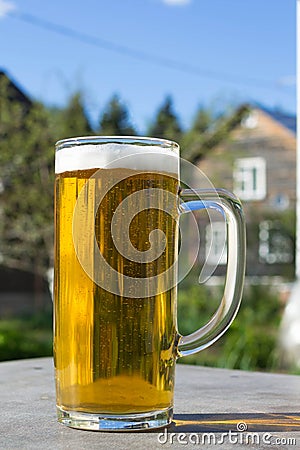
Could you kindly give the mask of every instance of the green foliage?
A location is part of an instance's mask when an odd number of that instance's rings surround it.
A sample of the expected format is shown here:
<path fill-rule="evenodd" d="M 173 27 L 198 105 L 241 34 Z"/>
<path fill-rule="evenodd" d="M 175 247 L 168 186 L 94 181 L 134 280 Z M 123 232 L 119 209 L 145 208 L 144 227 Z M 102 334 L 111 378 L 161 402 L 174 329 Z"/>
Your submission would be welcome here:
<path fill-rule="evenodd" d="M 92 131 L 92 128 L 87 117 L 85 112 L 82 94 L 80 92 L 76 92 L 70 99 L 65 109 L 59 112 L 57 111 L 55 116 L 56 120 L 56 126 L 59 133 L 59 139 L 67 138 L 71 137 L 86 136 L 91 135 Z"/>
<path fill-rule="evenodd" d="M 44 313 L 39 315 L 35 315 L 31 317 L 6 320 L 0 320 L 0 361 L 46 356 L 52 356 L 52 318 L 50 313 Z"/>
<path fill-rule="evenodd" d="M 153 122 L 150 126 L 148 130 L 148 135 L 153 137 L 169 139 L 173 141 L 179 142 L 182 134 L 182 129 L 180 125 L 179 120 L 177 116 L 174 111 L 173 102 L 172 98 L 168 95 L 159 109 Z"/>
<path fill-rule="evenodd" d="M 109 136 L 121 135 L 125 136 L 136 135 L 137 133 L 133 126 L 131 125 L 129 117 L 129 113 L 127 107 L 123 104 L 121 102 L 118 96 L 114 95 L 109 102 L 104 111 L 101 117 L 99 127 L 99 134 Z"/>
<path fill-rule="evenodd" d="M 281 316 L 281 306 L 278 294 L 269 286 L 255 285 L 246 287 L 239 313 L 230 328 L 222 338 L 210 348 L 204 350 L 200 353 L 180 360 L 180 362 L 246 370 L 280 370 L 277 351 L 277 341 L 278 329 Z M 191 287 L 179 293 L 179 329 L 184 335 L 194 331 L 199 327 L 199 316 L 202 323 L 211 317 L 212 311 L 204 305 L 209 303 L 211 298 L 220 298 L 221 292 L 199 286 Z M 188 312 L 191 307 L 191 313 Z"/>
<path fill-rule="evenodd" d="M 249 110 L 247 106 L 241 106 L 234 114 L 226 112 L 216 115 L 212 111 L 200 107 L 197 112 L 191 127 L 183 136 L 181 148 L 182 148 L 182 155 L 188 160 L 194 163 L 209 153 L 212 149 L 225 142 L 230 138 L 230 134 L 236 125 L 240 123 L 243 118 L 248 114 Z"/>
<path fill-rule="evenodd" d="M 281 314 L 281 306 L 278 296 L 270 286 L 250 286 L 246 288 L 239 313 L 230 328 L 222 338 L 211 347 L 197 354 L 178 360 L 182 363 L 197 364 L 235 369 L 279 371 L 281 369 L 277 355 L 277 335 Z M 52 352 L 52 320 L 51 313 L 47 312 L 26 317 L 0 321 L 0 361 L 41 356 L 50 356 Z M 183 335 L 189 334 L 208 321 L 215 310 L 221 294 L 221 288 L 208 288 L 187 283 L 179 292 L 178 306 L 179 330 Z"/>
<path fill-rule="evenodd" d="M 48 118 L 48 111 L 39 103 L 32 104 L 26 112 L 19 103 L 12 100 L 6 96 L 6 80 L 2 79 L 0 85 L 0 96 L 1 100 L 0 115 L 0 156 L 1 178 L 0 203 L 1 216 L 0 227 L 0 243 L 2 264 L 7 266 L 38 273 L 44 275 L 52 261 L 53 223 L 53 183 L 54 179 L 53 140 Z"/>
<path fill-rule="evenodd" d="M 212 112 L 207 109 L 200 107 L 197 112 L 191 126 L 184 135 L 182 141 L 181 148 L 183 156 L 189 160 L 203 156 L 203 151 L 202 147 L 209 134 L 213 124 L 214 120 Z"/>

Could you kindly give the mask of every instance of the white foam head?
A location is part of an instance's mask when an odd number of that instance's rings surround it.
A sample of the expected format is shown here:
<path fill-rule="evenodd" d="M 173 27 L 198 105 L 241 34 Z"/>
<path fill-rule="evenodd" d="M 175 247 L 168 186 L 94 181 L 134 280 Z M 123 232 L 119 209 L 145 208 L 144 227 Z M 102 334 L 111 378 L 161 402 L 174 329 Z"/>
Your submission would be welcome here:
<path fill-rule="evenodd" d="M 119 137 L 117 142 L 99 142 L 95 138 L 95 143 L 90 143 L 93 139 L 92 137 L 89 142 L 77 144 L 75 139 L 72 146 L 72 139 L 65 141 L 61 141 L 57 145 L 55 164 L 55 173 L 61 173 L 69 171 L 81 170 L 97 168 L 127 168 L 135 170 L 149 171 L 153 170 L 167 172 L 174 174 L 178 174 L 179 168 L 179 147 L 174 142 L 164 146 L 159 144 L 159 142 L 169 143 L 166 141 L 160 141 L 154 140 L 146 145 L 141 145 L 146 138 L 136 138 L 132 143 L 128 142 L 128 137 L 123 143 Z"/>

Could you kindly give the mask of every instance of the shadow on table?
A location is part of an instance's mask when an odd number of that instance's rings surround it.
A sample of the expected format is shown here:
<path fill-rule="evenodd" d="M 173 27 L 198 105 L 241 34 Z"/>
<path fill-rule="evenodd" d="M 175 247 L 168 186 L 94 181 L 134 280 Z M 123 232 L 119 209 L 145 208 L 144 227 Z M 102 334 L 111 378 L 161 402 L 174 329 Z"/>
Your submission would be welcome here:
<path fill-rule="evenodd" d="M 279 431 L 300 431 L 300 413 L 253 413 L 211 414 L 198 414 L 175 414 L 172 424 L 168 428 L 168 432 L 173 432 L 177 433 L 182 432 L 228 432 L 229 430 L 236 431 L 262 432 Z"/>

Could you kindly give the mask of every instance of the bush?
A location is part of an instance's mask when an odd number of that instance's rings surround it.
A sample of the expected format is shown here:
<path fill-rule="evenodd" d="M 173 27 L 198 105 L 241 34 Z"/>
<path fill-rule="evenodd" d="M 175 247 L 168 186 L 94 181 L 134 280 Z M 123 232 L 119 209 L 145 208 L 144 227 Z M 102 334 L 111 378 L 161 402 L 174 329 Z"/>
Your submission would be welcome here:
<path fill-rule="evenodd" d="M 230 328 L 222 338 L 211 347 L 195 355 L 183 358 L 180 362 L 194 364 L 198 364 L 235 369 L 250 370 L 262 370 L 275 371 L 279 369 L 277 350 L 278 329 L 281 317 L 282 309 L 278 294 L 269 286 L 258 285 L 246 287 L 239 313 Z M 220 298 L 221 293 L 202 286 L 188 288 L 179 293 L 179 328 L 181 333 L 186 334 L 196 330 L 199 326 L 199 316 L 208 320 L 211 315 L 211 310 L 207 314 L 207 306 L 205 310 L 205 302 L 210 303 L 210 297 Z"/>
<path fill-rule="evenodd" d="M 0 361 L 46 356 L 52 356 L 52 318 L 50 312 L 27 317 L 3 320 L 0 321 Z"/>
<path fill-rule="evenodd" d="M 261 370 L 276 371 L 280 369 L 277 356 L 277 336 L 282 310 L 278 295 L 270 286 L 248 286 L 245 290 L 240 310 L 234 322 L 224 336 L 212 346 L 197 354 L 180 359 L 179 362 L 186 363 L 246 370 Z M 50 312 L 32 316 L 0 321 L 0 361 L 52 355 L 52 317 Z M 184 335 L 192 332 L 207 322 L 216 309 L 222 293 L 222 288 L 211 288 L 194 284 L 195 279 L 184 281 L 179 291 L 178 306 L 178 325 L 180 333 Z"/>

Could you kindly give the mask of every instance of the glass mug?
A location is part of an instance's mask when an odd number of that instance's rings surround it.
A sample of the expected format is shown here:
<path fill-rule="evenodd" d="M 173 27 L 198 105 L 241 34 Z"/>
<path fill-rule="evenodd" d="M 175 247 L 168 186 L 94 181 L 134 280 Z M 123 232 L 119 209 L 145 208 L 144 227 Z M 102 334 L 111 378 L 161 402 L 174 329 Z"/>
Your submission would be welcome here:
<path fill-rule="evenodd" d="M 83 137 L 61 140 L 56 145 L 54 313 L 54 362 L 55 366 L 58 420 L 67 426 L 90 430 L 131 430 L 163 427 L 172 422 L 175 365 L 177 358 L 201 350 L 214 342 L 226 331 L 236 314 L 241 298 L 245 266 L 245 228 L 241 205 L 234 195 L 222 190 L 179 190 L 179 144 L 166 140 L 142 137 Z M 177 329 L 176 305 L 177 291 L 177 263 L 179 236 L 178 219 L 181 214 L 204 208 L 216 208 L 222 211 L 227 226 L 227 272 L 223 297 L 219 307 L 210 321 L 197 331 L 187 336 L 180 335 Z"/>

